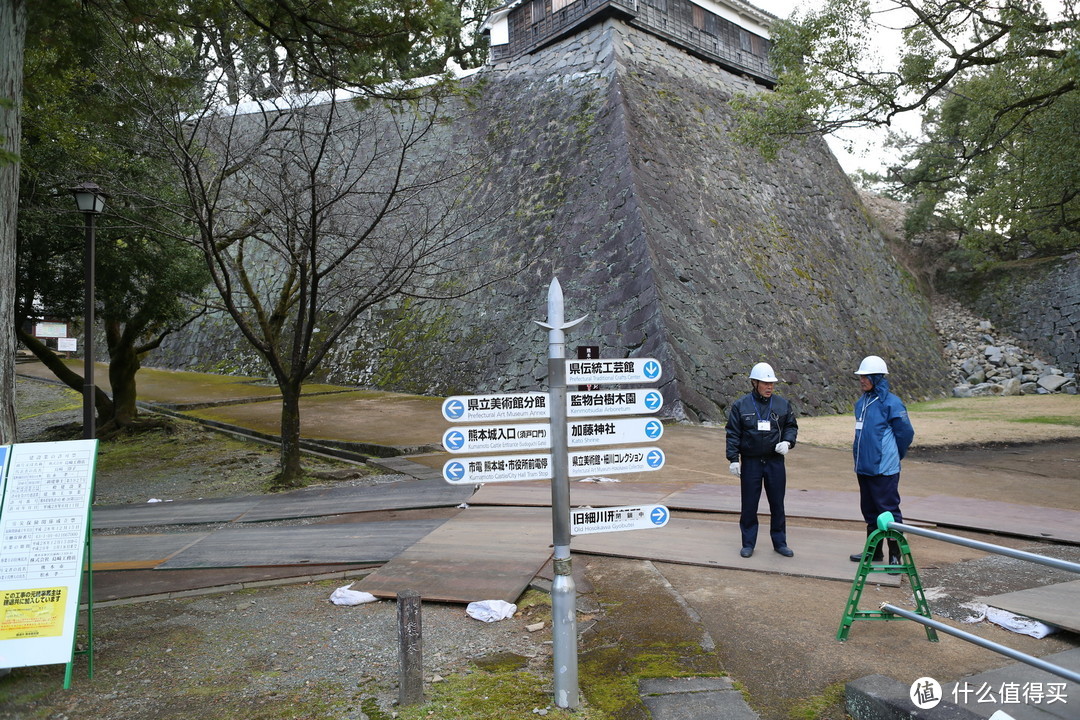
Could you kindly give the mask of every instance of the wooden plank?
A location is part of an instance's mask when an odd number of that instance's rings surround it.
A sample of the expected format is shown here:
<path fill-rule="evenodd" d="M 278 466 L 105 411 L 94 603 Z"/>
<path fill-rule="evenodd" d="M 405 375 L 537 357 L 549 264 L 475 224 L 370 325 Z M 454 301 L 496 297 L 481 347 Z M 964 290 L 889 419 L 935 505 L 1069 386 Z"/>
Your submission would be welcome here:
<path fill-rule="evenodd" d="M 498 599 L 514 603 L 551 555 L 551 512 L 545 509 L 519 508 L 483 508 L 471 507 L 448 521 L 386 564 L 356 584 L 353 588 L 381 597 L 394 597 L 399 590 L 416 590 L 425 600 L 461 603 Z"/>
<path fill-rule="evenodd" d="M 902 501 L 901 507 L 905 520 L 910 519 L 933 523 L 941 526 L 971 529 L 1041 539 L 1050 539 L 1080 545 L 1080 512 L 1072 510 L 1026 505 L 974 498 L 936 495 Z"/>
<path fill-rule="evenodd" d="M 92 517 L 94 530 L 130 527 L 142 527 L 195 524 L 219 522 L 230 522 L 264 501 L 264 496 L 247 496 L 243 497 L 103 506 L 93 508 Z"/>
<path fill-rule="evenodd" d="M 230 527 L 220 529 L 159 565 L 159 569 L 272 566 L 338 563 L 359 564 L 386 562 L 442 524 L 444 520 L 414 520 L 405 521 L 261 527 L 256 526 Z"/>
<path fill-rule="evenodd" d="M 785 494 L 785 516 L 822 519 L 862 521 L 859 493 L 829 490 L 793 489 L 789 487 Z M 671 509 L 680 510 L 737 513 L 741 512 L 741 490 L 739 486 L 708 483 L 700 483 L 686 489 L 673 492 L 661 502 Z M 765 515 L 770 512 L 766 495 L 762 493 L 759 504 L 759 513 Z"/>
<path fill-rule="evenodd" d="M 145 569 L 153 568 L 184 549 L 204 539 L 210 533 L 175 533 L 171 534 L 133 534 L 93 536 L 93 571 Z"/>
<path fill-rule="evenodd" d="M 93 586 L 95 603 L 120 599 L 172 594 L 196 589 L 219 588 L 244 583 L 272 582 L 323 574 L 359 572 L 374 566 L 364 565 L 330 564 L 252 568 L 222 568 L 160 571 L 151 569 L 139 569 L 95 572 Z M 83 588 L 82 603 L 86 603 L 86 587 Z M 350 582 L 343 577 L 342 584 Z"/>
<path fill-rule="evenodd" d="M 571 482 L 571 504 L 576 507 L 586 505 L 596 507 L 641 504 L 663 504 L 671 509 L 692 511 L 738 513 L 741 507 L 741 491 L 739 486 L 710 483 L 577 483 Z M 785 511 L 787 516 L 862 521 L 858 493 L 826 490 L 789 490 L 785 498 Z M 522 482 L 483 485 L 468 502 L 473 505 L 550 506 L 550 483 Z M 763 492 L 758 512 L 768 514 L 768 504 Z"/>
<path fill-rule="evenodd" d="M 673 517 L 665 527 L 655 529 L 593 534 L 574 537 L 571 544 L 572 551 L 581 553 L 645 559 L 684 564 L 766 572 L 850 582 L 854 581 L 857 565 L 848 559 L 852 548 L 861 547 L 865 542 L 865 532 L 788 526 L 789 541 L 796 554 L 793 558 L 785 558 L 774 552 L 769 543 L 766 526 L 753 556 L 745 559 L 740 557 L 741 539 L 738 523 Z M 898 587 L 901 578 L 881 573 L 872 573 L 867 582 Z"/>
<path fill-rule="evenodd" d="M 472 486 L 456 486 L 440 480 L 427 480 L 401 481 L 372 486 L 319 487 L 300 490 L 281 495 L 267 496 L 264 501 L 246 512 L 238 519 L 242 522 L 250 522 L 396 509 L 440 507 L 454 507 L 469 500 L 473 492 Z"/>
<path fill-rule="evenodd" d="M 996 595 L 983 599 L 987 605 L 1038 620 L 1080 634 L 1080 580 L 1067 582 Z"/>
<path fill-rule="evenodd" d="M 570 502 L 572 507 L 589 506 L 596 507 L 644 504 L 658 504 L 674 490 L 685 486 L 678 483 L 606 483 L 570 481 Z M 529 507 L 550 507 L 551 501 L 550 481 L 530 482 L 492 483 L 483 485 L 468 501 L 470 505 L 487 505 Z"/>

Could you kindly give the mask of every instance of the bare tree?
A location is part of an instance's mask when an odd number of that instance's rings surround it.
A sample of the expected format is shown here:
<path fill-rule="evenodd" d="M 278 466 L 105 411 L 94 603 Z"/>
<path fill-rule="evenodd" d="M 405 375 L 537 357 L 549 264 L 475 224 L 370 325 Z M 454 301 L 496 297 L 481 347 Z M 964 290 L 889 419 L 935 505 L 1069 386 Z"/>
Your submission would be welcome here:
<path fill-rule="evenodd" d="M 165 146 L 183 181 L 185 205 L 177 208 L 197 229 L 193 241 L 203 253 L 219 297 L 218 310 L 228 314 L 269 369 L 282 394 L 280 474 L 275 484 L 284 488 L 300 483 L 300 398 L 303 384 L 360 314 L 385 302 L 406 298 L 447 299 L 462 296 L 495 279 L 479 272 L 491 254 L 476 247 L 475 236 L 497 213 L 501 194 L 481 185 L 488 156 L 469 142 L 451 140 L 455 128 L 438 91 L 412 99 L 364 101 L 327 94 L 217 109 L 209 103 L 194 113 L 147 103 L 148 138 Z"/>

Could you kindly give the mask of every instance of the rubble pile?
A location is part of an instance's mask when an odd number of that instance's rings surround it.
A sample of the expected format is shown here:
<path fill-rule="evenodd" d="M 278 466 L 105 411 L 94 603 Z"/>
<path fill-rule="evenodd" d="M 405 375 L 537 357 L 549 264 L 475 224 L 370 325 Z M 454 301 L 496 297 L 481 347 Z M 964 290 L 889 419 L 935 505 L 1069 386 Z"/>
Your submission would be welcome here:
<path fill-rule="evenodd" d="M 1076 372 L 1064 372 L 1023 347 L 1013 338 L 996 330 L 990 321 L 979 318 L 955 301 L 940 299 L 935 308 L 935 325 L 944 345 L 944 355 L 953 370 L 955 385 L 952 396 L 959 397 L 1061 393 L 1078 394 Z"/>

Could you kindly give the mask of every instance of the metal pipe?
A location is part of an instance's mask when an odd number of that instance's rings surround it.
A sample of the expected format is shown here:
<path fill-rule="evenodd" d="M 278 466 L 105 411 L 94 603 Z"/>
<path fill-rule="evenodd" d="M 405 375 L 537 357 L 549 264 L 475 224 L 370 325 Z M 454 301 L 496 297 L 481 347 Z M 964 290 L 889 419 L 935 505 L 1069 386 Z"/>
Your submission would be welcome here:
<path fill-rule="evenodd" d="M 554 278 L 550 284 L 547 299 L 547 323 L 537 323 L 548 330 L 549 342 L 548 350 L 550 433 L 552 440 L 552 519 L 554 558 L 554 576 L 552 588 L 553 668 L 554 699 L 556 706 L 573 710 L 579 706 L 576 612 L 576 589 L 572 574 L 570 550 L 570 501 L 567 442 L 565 330 L 575 326 L 585 318 L 565 323 L 563 294 L 558 279 Z"/>
<path fill-rule="evenodd" d="M 1009 657 L 1071 681 L 1080 683 L 1080 674 L 972 634 L 952 627 L 941 622 L 895 606 L 884 602 L 879 608 L 883 611 L 888 612 L 914 621 Z"/>
<path fill-rule="evenodd" d="M 879 518 L 879 527 L 883 529 L 890 529 L 939 540 L 988 552 L 1002 555 L 1080 574 L 1080 564 L 992 544 L 926 529 L 892 521 L 892 513 L 884 513 Z M 887 514 L 889 519 L 884 519 Z"/>

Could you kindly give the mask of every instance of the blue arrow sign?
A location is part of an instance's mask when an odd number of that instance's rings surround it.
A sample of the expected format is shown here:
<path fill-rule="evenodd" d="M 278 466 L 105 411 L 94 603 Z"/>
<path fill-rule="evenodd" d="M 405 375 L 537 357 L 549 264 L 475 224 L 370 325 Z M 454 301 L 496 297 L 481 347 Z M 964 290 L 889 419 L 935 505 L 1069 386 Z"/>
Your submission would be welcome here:
<path fill-rule="evenodd" d="M 444 474 L 447 480 L 456 481 L 464 477 L 465 473 L 465 467 L 461 462 L 453 461 L 445 466 L 444 470 Z"/>
<path fill-rule="evenodd" d="M 465 404 L 460 400 L 456 398 L 449 398 L 444 404 L 443 409 L 443 413 L 446 418 L 452 420 L 460 419 L 464 415 L 465 409 Z"/>
<path fill-rule="evenodd" d="M 650 391 L 645 395 L 644 402 L 646 408 L 653 411 L 657 410 L 662 406 L 663 400 L 662 396 L 657 391 Z"/>
<path fill-rule="evenodd" d="M 646 457 L 646 461 L 650 468 L 658 469 L 664 465 L 664 455 L 662 451 L 658 449 L 656 449 L 649 452 Z"/>
<path fill-rule="evenodd" d="M 649 420 L 645 426 L 645 433 L 648 438 L 654 440 L 659 438 L 663 433 L 663 425 L 659 422 L 655 420 Z"/>
<path fill-rule="evenodd" d="M 444 437 L 444 444 L 447 450 L 454 451 L 459 450 L 465 445 L 465 437 L 463 433 L 457 430 L 451 430 Z"/>
<path fill-rule="evenodd" d="M 665 525 L 669 517 L 669 513 L 666 507 L 657 505 L 653 508 L 650 515 L 650 519 L 654 525 L 659 526 Z"/>
<path fill-rule="evenodd" d="M 642 370 L 646 378 L 653 381 L 659 378 L 661 371 L 661 367 L 658 361 L 650 360 L 645 363 Z"/>

